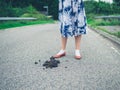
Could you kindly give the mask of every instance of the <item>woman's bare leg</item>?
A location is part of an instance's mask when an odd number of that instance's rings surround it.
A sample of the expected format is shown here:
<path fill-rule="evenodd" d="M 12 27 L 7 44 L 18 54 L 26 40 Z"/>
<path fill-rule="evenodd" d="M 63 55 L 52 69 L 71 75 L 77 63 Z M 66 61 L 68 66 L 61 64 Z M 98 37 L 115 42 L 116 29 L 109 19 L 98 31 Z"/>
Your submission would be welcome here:
<path fill-rule="evenodd" d="M 61 35 L 61 50 L 53 57 L 57 58 L 61 58 L 59 57 L 65 56 L 66 53 L 65 52 L 67 42 L 67 38 L 66 37 L 62 37 Z"/>
<path fill-rule="evenodd" d="M 78 35 L 80 36 L 75 36 L 75 48 L 76 50 L 80 50 L 80 47 L 82 35 Z"/>
<path fill-rule="evenodd" d="M 75 36 L 75 57 L 76 59 L 80 59 L 81 57 L 80 53 L 81 41 L 82 35 L 78 35 L 80 36 Z"/>
<path fill-rule="evenodd" d="M 61 35 L 61 50 L 65 50 L 66 49 L 67 39 L 66 37 L 62 37 Z"/>

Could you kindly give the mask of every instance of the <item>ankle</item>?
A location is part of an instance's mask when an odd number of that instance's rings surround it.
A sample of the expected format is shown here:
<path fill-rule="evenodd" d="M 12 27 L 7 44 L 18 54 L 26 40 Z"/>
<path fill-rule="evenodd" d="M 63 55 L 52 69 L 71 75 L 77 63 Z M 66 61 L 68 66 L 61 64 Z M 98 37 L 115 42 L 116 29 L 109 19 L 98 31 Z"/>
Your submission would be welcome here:
<path fill-rule="evenodd" d="M 65 52 L 65 50 L 61 49 L 57 54 L 57 55 L 62 54 L 66 53 Z"/>
<path fill-rule="evenodd" d="M 78 56 L 80 56 L 80 50 L 76 49 L 75 51 L 75 55 Z"/>

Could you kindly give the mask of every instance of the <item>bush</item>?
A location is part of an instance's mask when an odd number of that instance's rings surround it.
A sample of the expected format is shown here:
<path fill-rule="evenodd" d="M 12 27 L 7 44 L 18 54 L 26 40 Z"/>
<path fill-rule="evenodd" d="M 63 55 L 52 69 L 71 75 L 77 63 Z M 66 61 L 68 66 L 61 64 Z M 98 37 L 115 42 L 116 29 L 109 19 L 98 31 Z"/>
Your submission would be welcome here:
<path fill-rule="evenodd" d="M 8 4 L 8 6 L 6 3 L 2 2 L 0 2 L 0 17 L 9 16 L 13 16 L 14 12 L 11 5 Z"/>
<path fill-rule="evenodd" d="M 36 12 L 36 8 L 38 11 L 43 11 L 46 10 L 42 7 L 44 6 L 48 6 L 49 8 L 49 15 L 52 15 L 54 19 L 58 19 L 58 8 L 59 0 L 0 0 L 0 16 L 20 16 L 24 14 L 25 13 L 31 13 Z M 99 1 L 101 2 L 97 2 L 94 0 L 87 0 L 83 2 L 85 2 L 86 15 L 87 14 L 91 14 L 89 13 L 98 14 L 103 14 L 107 15 L 112 14 L 120 14 L 120 10 L 119 3 L 117 0 L 113 0 L 117 2 L 116 3 L 110 4 L 105 2 Z M 35 8 L 33 8 L 34 6 Z"/>
<path fill-rule="evenodd" d="M 27 6 L 29 7 L 24 8 L 25 12 L 27 13 L 34 14 L 38 14 L 39 12 L 31 5 Z"/>
<path fill-rule="evenodd" d="M 119 19 L 112 19 L 114 18 L 103 20 L 105 19 L 95 19 L 95 16 L 101 16 L 99 15 L 91 14 L 87 14 L 87 20 L 89 25 L 96 26 L 101 26 L 114 25 L 120 25 L 120 23 Z"/>
<path fill-rule="evenodd" d="M 58 2 L 59 4 L 58 0 L 49 0 L 49 5 L 48 3 L 49 11 L 49 15 L 52 15 L 54 19 L 58 19 Z"/>
<path fill-rule="evenodd" d="M 25 9 L 26 12 L 22 15 L 20 16 L 23 17 L 32 17 L 36 18 L 40 20 L 46 20 L 50 19 L 46 16 L 37 11 L 31 4 L 30 6 L 29 6 L 26 8 Z"/>
<path fill-rule="evenodd" d="M 14 11 L 13 16 L 18 17 L 22 15 L 24 12 L 25 14 L 25 12 L 24 8 L 13 8 L 12 7 L 13 13 Z"/>
<path fill-rule="evenodd" d="M 91 13 L 96 14 L 102 14 L 106 15 L 113 14 L 120 14 L 120 7 L 113 3 L 114 4 L 107 3 L 102 1 L 98 2 L 91 0 L 89 1 L 85 1 L 85 5 L 86 13 L 89 14 Z"/>
<path fill-rule="evenodd" d="M 32 17 L 36 18 L 40 20 L 48 20 L 49 18 L 48 17 L 44 15 L 39 13 L 37 14 L 26 13 L 21 16 L 22 17 Z"/>

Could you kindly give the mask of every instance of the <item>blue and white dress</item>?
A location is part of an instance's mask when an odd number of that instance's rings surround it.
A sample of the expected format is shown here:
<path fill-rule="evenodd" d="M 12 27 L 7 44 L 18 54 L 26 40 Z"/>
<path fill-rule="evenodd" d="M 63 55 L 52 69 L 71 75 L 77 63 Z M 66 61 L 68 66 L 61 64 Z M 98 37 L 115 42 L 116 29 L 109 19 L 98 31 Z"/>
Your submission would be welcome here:
<path fill-rule="evenodd" d="M 59 0 L 59 15 L 60 27 L 60 31 L 63 37 L 73 36 L 77 36 L 82 34 L 86 34 L 86 18 L 84 6 L 83 0 Z"/>

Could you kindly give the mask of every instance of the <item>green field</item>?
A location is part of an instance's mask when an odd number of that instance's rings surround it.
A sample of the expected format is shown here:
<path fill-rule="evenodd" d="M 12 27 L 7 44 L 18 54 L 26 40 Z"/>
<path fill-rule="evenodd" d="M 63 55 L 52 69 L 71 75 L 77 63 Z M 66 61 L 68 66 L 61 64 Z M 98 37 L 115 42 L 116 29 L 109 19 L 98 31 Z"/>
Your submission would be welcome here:
<path fill-rule="evenodd" d="M 17 27 L 29 25 L 40 24 L 53 23 L 54 23 L 54 20 L 39 20 L 35 21 L 5 21 L 0 23 L 0 30 L 5 30 L 7 28 Z"/>

